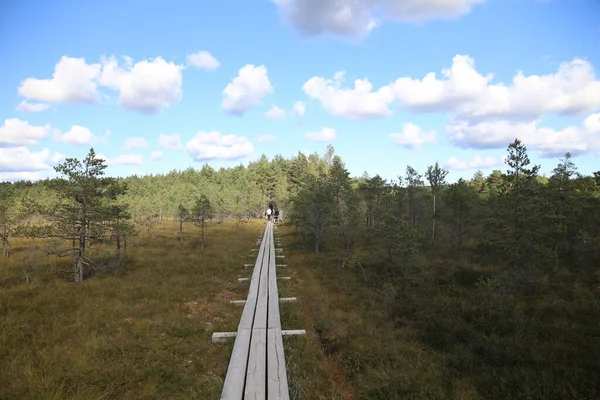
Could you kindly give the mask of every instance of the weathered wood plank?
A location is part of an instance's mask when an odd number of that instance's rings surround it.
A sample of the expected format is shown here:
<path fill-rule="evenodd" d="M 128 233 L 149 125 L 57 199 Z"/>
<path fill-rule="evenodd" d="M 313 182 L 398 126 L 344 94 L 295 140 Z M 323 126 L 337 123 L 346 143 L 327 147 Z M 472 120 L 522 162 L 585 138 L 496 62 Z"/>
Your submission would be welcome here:
<path fill-rule="evenodd" d="M 271 237 L 271 245 L 269 253 L 270 256 L 269 261 L 269 304 L 268 327 L 273 328 L 281 329 L 280 315 L 279 302 L 279 297 L 278 292 L 276 271 L 275 262 L 275 255 L 274 246 Z"/>
<path fill-rule="evenodd" d="M 282 337 L 280 329 L 274 328 L 276 329 L 269 329 L 268 331 L 267 364 L 268 370 L 267 375 L 267 379 L 268 400 L 289 400 L 289 393 L 284 353 Z"/>
<path fill-rule="evenodd" d="M 267 329 L 252 329 L 252 335 L 250 343 L 250 351 L 248 359 L 246 378 L 246 385 L 244 393 L 244 400 L 265 400 L 267 390 L 266 386 L 267 360 Z"/>
<path fill-rule="evenodd" d="M 221 396 L 221 400 L 239 400 L 243 398 L 244 388 L 244 382 L 247 369 L 249 347 L 250 347 L 251 330 L 247 329 L 240 329 L 237 333 L 224 384 Z"/>
<path fill-rule="evenodd" d="M 259 289 L 259 280 L 262 268 L 264 256 L 269 253 L 265 252 L 267 243 L 266 239 L 262 241 L 258 256 L 257 257 L 249 287 L 248 295 L 246 303 L 239 322 L 238 328 L 245 329 L 251 329 L 252 327 L 255 315 Z"/>

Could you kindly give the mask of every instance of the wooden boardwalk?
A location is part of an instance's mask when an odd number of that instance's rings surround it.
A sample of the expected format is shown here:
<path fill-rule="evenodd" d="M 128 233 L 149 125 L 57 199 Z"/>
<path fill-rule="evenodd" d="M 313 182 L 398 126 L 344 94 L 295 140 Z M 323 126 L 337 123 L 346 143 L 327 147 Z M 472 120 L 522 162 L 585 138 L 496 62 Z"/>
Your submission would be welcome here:
<path fill-rule="evenodd" d="M 289 394 L 281 328 L 276 270 L 276 260 L 273 230 L 273 223 L 269 221 L 266 226 L 255 263 L 248 294 L 235 337 L 235 341 L 222 392 L 221 399 L 234 400 L 250 399 L 271 400 L 289 400 Z"/>

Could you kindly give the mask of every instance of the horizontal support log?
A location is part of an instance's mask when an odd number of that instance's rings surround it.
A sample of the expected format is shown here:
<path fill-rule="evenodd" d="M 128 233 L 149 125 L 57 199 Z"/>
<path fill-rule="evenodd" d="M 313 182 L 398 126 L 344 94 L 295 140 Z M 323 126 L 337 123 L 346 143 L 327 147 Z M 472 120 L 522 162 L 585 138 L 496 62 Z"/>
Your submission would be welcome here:
<path fill-rule="evenodd" d="M 224 343 L 236 337 L 237 332 L 214 332 L 212 336 L 212 343 Z M 283 335 L 283 330 L 282 333 Z"/>
<path fill-rule="evenodd" d="M 241 306 L 245 305 L 246 301 L 247 300 L 231 300 L 230 303 L 231 304 L 239 306 Z M 290 297 L 286 298 L 279 298 L 279 301 L 282 302 L 293 302 L 297 301 L 297 298 L 295 297 Z"/>
<path fill-rule="evenodd" d="M 297 301 L 297 298 L 295 297 L 290 297 L 286 298 L 280 298 L 279 301 L 282 302 L 293 302 Z"/>
<path fill-rule="evenodd" d="M 306 330 L 302 329 L 303 330 L 282 330 L 281 332 L 282 336 L 286 336 L 301 335 L 306 335 Z"/>
<path fill-rule="evenodd" d="M 252 279 L 250 278 L 238 278 L 238 283 L 248 282 Z M 287 276 L 283 276 L 285 277 L 277 277 L 278 280 L 291 280 L 291 277 Z"/>

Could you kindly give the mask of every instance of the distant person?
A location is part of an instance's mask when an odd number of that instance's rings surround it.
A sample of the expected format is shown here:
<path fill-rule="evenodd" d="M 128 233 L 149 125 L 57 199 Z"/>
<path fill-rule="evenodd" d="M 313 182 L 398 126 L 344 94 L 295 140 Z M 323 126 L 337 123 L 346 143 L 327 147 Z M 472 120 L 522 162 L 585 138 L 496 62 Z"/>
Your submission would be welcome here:
<path fill-rule="evenodd" d="M 272 211 L 271 208 L 268 208 L 266 211 L 267 217 L 269 221 L 271 218 Z"/>
<path fill-rule="evenodd" d="M 274 221 L 277 222 L 279 221 L 279 210 L 275 210 L 274 213 Z"/>

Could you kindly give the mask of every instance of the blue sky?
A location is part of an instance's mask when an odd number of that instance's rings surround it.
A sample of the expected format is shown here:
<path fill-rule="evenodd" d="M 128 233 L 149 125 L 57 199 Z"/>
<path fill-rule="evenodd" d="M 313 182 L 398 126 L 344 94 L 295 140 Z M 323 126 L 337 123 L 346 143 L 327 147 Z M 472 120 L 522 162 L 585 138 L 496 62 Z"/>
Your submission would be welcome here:
<path fill-rule="evenodd" d="M 409 165 L 421 172 L 436 161 L 450 170 L 449 181 L 470 177 L 478 170 L 506 169 L 502 161 L 508 143 L 518 137 L 528 146 L 531 159 L 549 175 L 563 153 L 570 151 L 581 174 L 600 170 L 600 5 L 597 0 L 355 0 L 139 1 L 5 0 L 0 10 L 0 181 L 56 176 L 51 167 L 66 157 L 84 157 L 90 147 L 107 159 L 109 176 L 161 173 L 209 164 L 218 169 L 258 159 L 261 155 L 290 157 L 298 152 L 323 152 L 331 143 L 353 176 L 367 171 L 392 180 Z"/>

